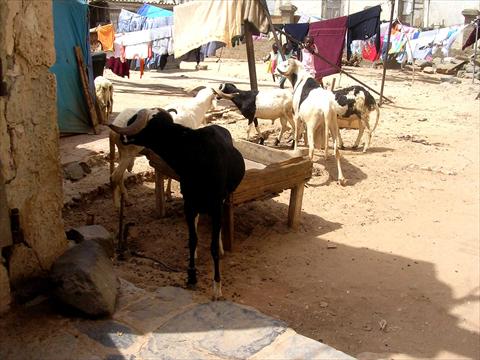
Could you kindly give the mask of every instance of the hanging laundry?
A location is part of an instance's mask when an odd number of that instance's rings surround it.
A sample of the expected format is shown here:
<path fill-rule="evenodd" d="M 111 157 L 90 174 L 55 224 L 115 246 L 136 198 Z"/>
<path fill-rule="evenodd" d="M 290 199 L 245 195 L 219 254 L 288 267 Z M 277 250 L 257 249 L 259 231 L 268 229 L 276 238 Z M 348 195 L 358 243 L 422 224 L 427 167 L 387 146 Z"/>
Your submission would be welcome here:
<path fill-rule="evenodd" d="M 294 38 L 298 41 L 303 42 L 305 36 L 308 34 L 309 30 L 309 24 L 307 23 L 300 23 L 298 24 L 285 24 L 283 28 L 285 32 L 292 36 Z"/>
<path fill-rule="evenodd" d="M 116 33 L 124 32 L 128 32 L 137 31 L 141 30 L 147 18 L 144 16 L 142 16 L 124 9 L 121 9 L 118 19 L 117 28 Z"/>
<path fill-rule="evenodd" d="M 113 24 L 110 24 L 106 25 L 97 27 L 96 31 L 97 31 L 98 40 L 101 42 L 103 51 L 113 51 L 114 34 L 114 29 Z"/>
<path fill-rule="evenodd" d="M 119 76 L 124 77 L 129 77 L 130 61 L 121 61 L 121 59 L 117 57 L 110 57 L 106 62 L 106 68 L 110 69 L 113 73 Z"/>
<path fill-rule="evenodd" d="M 242 34 L 242 25 L 245 21 L 249 21 L 261 32 L 268 33 L 268 21 L 260 1 L 242 0 L 235 1 L 193 1 L 178 5 L 174 7 L 174 49 L 175 57 L 179 57 L 185 54 L 189 51 L 212 41 L 218 41 L 230 45 L 231 40 L 234 36 Z"/>
<path fill-rule="evenodd" d="M 379 59 L 380 55 L 380 52 L 376 50 L 375 41 L 375 37 L 372 37 L 364 42 L 362 51 L 362 55 L 363 59 L 373 62 L 374 62 Z M 381 45 L 383 44 L 383 40 L 381 38 Z"/>
<path fill-rule="evenodd" d="M 160 18 L 171 17 L 173 16 L 173 12 L 159 7 L 147 4 L 144 3 L 137 11 L 137 14 L 144 16 L 148 18 Z"/>
<path fill-rule="evenodd" d="M 335 64 L 339 67 L 341 67 L 341 62 L 345 41 L 346 27 L 348 18 L 347 16 L 313 23 L 310 24 L 309 30 L 309 34 L 313 39 L 319 54 L 331 63 Z M 317 77 L 321 78 L 339 72 L 337 68 L 329 64 L 320 58 L 315 56 L 314 59 L 314 65 Z"/>
<path fill-rule="evenodd" d="M 469 36 L 465 42 L 462 47 L 462 50 L 464 50 L 468 47 L 475 44 L 479 39 L 480 37 L 480 28 L 478 31 L 478 37 L 477 34 L 477 27 L 480 26 L 478 21 L 474 24 L 476 24 L 473 29 Z"/>
<path fill-rule="evenodd" d="M 300 23 L 298 24 L 285 24 L 283 28 L 286 33 L 287 33 L 291 36 L 298 41 L 303 42 L 304 38 L 308 33 L 309 29 L 309 24 L 307 23 Z M 300 56 L 299 53 L 299 47 L 297 43 L 292 43 L 292 49 L 294 54 L 298 57 Z"/>
<path fill-rule="evenodd" d="M 438 33 L 438 29 L 434 30 L 420 32 L 417 38 L 410 41 L 412 53 L 410 52 L 410 48 L 407 47 L 407 51 L 408 61 L 410 62 L 414 61 L 411 59 L 419 59 L 424 60 L 431 56 L 432 52 L 433 44 Z"/>
<path fill-rule="evenodd" d="M 348 29 L 347 38 L 347 59 L 350 59 L 351 53 L 350 45 L 353 40 L 365 40 L 375 35 L 376 35 L 375 45 L 378 52 L 380 49 L 380 20 L 381 6 L 378 5 L 348 16 L 347 25 Z"/>

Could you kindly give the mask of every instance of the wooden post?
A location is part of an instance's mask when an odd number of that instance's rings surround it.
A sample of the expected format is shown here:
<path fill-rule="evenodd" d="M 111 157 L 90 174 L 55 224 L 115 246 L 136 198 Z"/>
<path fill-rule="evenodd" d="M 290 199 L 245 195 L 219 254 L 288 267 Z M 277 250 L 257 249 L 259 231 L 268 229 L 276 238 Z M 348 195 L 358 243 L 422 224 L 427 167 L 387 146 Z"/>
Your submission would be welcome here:
<path fill-rule="evenodd" d="M 91 124 L 93 128 L 95 134 L 99 134 L 98 127 L 98 121 L 93 99 L 90 93 L 89 89 L 89 85 L 88 78 L 85 68 L 84 61 L 81 49 L 79 46 L 75 46 L 74 49 L 77 61 L 83 93 L 85 97 L 87 108 L 90 118 Z"/>
<path fill-rule="evenodd" d="M 247 20 L 244 24 L 247 55 L 250 82 L 251 90 L 254 91 L 258 91 L 258 85 L 256 73 L 254 50 L 252 35 L 251 24 Z"/>
<path fill-rule="evenodd" d="M 395 3 L 395 0 L 391 0 L 391 9 L 390 20 L 388 29 L 387 40 L 387 48 L 384 61 L 383 62 L 383 70 L 381 87 L 380 94 L 379 106 L 381 106 L 383 102 L 383 93 L 386 74 L 388 57 L 389 48 L 391 35 L 391 31 L 393 19 Z"/>
<path fill-rule="evenodd" d="M 120 201 L 119 222 L 118 237 L 117 252 L 119 259 L 124 259 L 125 246 L 124 239 L 124 227 L 123 223 L 124 219 L 124 212 L 125 200 L 123 192 L 121 195 Z"/>
<path fill-rule="evenodd" d="M 288 226 L 292 228 L 297 228 L 300 222 L 301 211 L 305 182 L 303 182 L 291 189 L 289 206 L 288 213 Z"/>
<path fill-rule="evenodd" d="M 226 200 L 223 207 L 223 213 L 222 236 L 223 247 L 225 251 L 232 251 L 233 247 L 234 229 L 234 212 L 232 200 L 232 194 Z"/>
<path fill-rule="evenodd" d="M 329 89 L 333 92 L 335 88 L 336 78 L 333 78 L 331 86 L 331 89 Z"/>
<path fill-rule="evenodd" d="M 477 47 L 478 37 L 480 22 L 480 18 L 478 15 L 477 18 L 475 21 L 476 33 L 475 37 L 474 50 L 473 72 L 472 77 L 472 83 L 476 82 L 475 81 L 476 64 L 477 54 Z"/>
<path fill-rule="evenodd" d="M 165 178 L 162 173 L 157 170 L 155 170 L 155 189 L 156 207 L 158 215 L 162 218 L 165 217 L 166 213 L 165 204 L 165 199 L 164 180 Z"/>

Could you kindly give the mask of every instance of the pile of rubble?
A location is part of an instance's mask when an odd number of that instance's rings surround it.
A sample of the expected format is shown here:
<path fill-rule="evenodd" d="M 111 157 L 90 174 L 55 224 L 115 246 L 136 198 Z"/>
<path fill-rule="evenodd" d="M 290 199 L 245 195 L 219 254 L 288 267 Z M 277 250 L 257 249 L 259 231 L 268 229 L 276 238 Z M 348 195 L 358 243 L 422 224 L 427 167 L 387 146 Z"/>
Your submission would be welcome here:
<path fill-rule="evenodd" d="M 431 61 L 421 60 L 415 60 L 414 65 L 406 65 L 405 68 L 412 71 L 412 66 L 417 71 L 422 71 L 428 74 L 435 74 L 435 73 L 455 76 L 459 78 L 472 78 L 475 69 L 475 78 L 480 80 L 480 61 L 463 56 L 459 56 L 455 57 L 435 58 Z"/>

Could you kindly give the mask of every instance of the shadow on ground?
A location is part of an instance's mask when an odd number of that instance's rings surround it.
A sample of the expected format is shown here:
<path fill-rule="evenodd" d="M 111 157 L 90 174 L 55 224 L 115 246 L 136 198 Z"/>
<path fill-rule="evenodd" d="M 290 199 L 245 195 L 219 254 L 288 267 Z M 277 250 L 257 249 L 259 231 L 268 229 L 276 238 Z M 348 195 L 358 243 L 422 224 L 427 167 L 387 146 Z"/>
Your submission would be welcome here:
<path fill-rule="evenodd" d="M 341 231 L 343 225 L 329 218 L 327 208 L 322 217 L 306 213 L 302 213 L 302 224 L 297 231 L 286 226 L 288 205 L 273 199 L 245 204 L 235 209 L 235 237 L 234 252 L 226 254 L 222 261 L 224 293 L 228 299 L 250 305 L 275 318 L 283 320 L 296 331 L 353 355 L 364 352 L 405 354 L 414 357 L 430 358 L 446 352 L 462 357 L 479 358 L 478 335 L 461 327 L 462 320 L 453 314 L 452 308 L 468 301 L 479 301 L 478 289 L 473 289 L 469 297 L 455 298 L 451 288 L 437 278 L 435 266 L 431 263 L 365 248 L 359 248 L 331 242 L 325 239 L 332 232 Z M 184 286 L 187 255 L 187 230 L 183 218 L 182 203 L 177 189 L 175 200 L 167 205 L 167 218 L 158 219 L 155 214 L 154 191 L 150 185 L 144 183 L 129 190 L 133 205 L 126 209 L 126 221 L 134 221 L 137 225 L 129 241 L 130 248 L 181 271 L 177 273 L 166 272 L 164 267 L 125 262 L 120 263 L 117 269 L 132 282 L 151 287 L 166 285 Z M 201 217 L 199 225 L 199 253 L 197 263 L 199 274 L 198 293 L 209 295 L 211 291 L 211 263 L 209 247 L 209 220 Z M 98 198 L 91 204 L 71 211 L 65 215 L 66 224 L 73 225 L 86 211 L 94 213 L 98 222 L 114 232 L 116 225 L 116 212 L 111 206 L 111 198 Z M 202 330 L 193 325 L 179 328 L 180 333 Z M 238 324 L 225 322 L 225 329 L 238 329 Z M 170 334 L 169 330 L 156 329 L 156 333 Z M 369 338 L 370 348 L 365 348 L 362 344 Z M 385 322 L 386 326 L 382 331 L 379 325 Z M 404 346 L 405 338 L 409 339 L 408 346 Z M 438 333 L 438 328 L 449 330 Z"/>

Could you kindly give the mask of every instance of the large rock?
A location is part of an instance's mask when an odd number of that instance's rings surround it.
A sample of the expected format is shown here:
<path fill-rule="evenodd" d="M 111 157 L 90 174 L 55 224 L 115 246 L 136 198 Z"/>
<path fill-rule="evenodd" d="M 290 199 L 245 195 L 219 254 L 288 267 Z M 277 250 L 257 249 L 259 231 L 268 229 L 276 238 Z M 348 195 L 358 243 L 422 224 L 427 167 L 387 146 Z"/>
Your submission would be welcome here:
<path fill-rule="evenodd" d="M 14 288 L 29 279 L 40 277 L 44 274 L 38 258 L 33 249 L 23 244 L 16 244 L 12 247 L 12 251 L 9 257 L 9 263 L 8 265 L 11 284 Z"/>
<path fill-rule="evenodd" d="M 67 233 L 67 238 L 74 241 L 78 243 L 82 242 L 86 240 L 94 241 L 101 245 L 109 256 L 113 258 L 114 252 L 114 239 L 111 233 L 104 228 L 103 226 L 99 225 L 86 225 L 71 229 Z"/>
<path fill-rule="evenodd" d="M 114 271 L 112 262 L 101 245 L 94 241 L 88 240 L 84 241 L 68 250 L 60 257 L 57 260 L 52 267 L 51 278 L 55 286 L 55 295 L 63 302 L 90 315 L 97 316 L 109 314 L 113 314 L 115 307 L 119 285 L 119 281 Z"/>
<path fill-rule="evenodd" d="M 0 260 L 0 314 L 4 313 L 5 312 L 9 309 L 10 299 L 11 301 L 10 290 L 9 279 L 7 271 L 5 267 Z"/>

